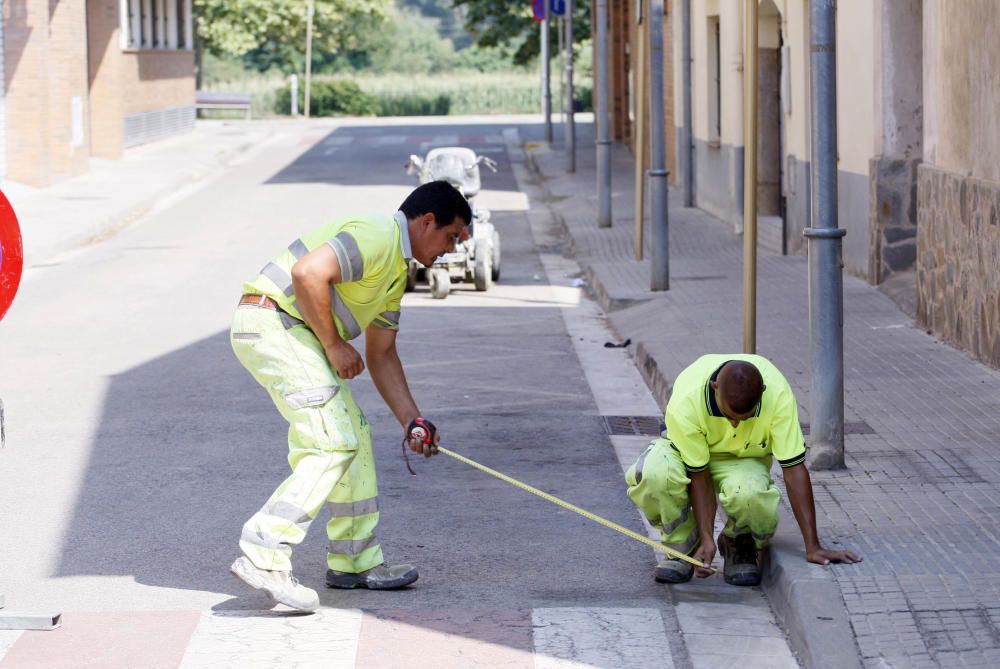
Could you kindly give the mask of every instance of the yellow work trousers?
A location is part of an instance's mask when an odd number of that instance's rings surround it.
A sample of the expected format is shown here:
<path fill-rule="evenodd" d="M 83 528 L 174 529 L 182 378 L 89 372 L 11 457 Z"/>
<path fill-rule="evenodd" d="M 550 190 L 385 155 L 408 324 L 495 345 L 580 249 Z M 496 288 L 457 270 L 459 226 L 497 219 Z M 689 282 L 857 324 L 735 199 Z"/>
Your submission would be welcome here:
<path fill-rule="evenodd" d="M 665 438 L 653 441 L 626 473 L 627 493 L 651 524 L 661 531 L 661 541 L 667 546 L 685 554 L 692 554 L 699 544 L 699 532 L 689 499 L 689 477 L 679 453 Z M 709 460 L 709 471 L 719 501 L 728 518 L 723 532 L 730 537 L 751 533 L 758 548 L 766 547 L 778 524 L 777 508 L 781 493 L 774 485 L 770 475 L 771 457 L 753 458 L 719 457 L 714 456 Z"/>
<path fill-rule="evenodd" d="M 348 384 L 330 367 L 322 347 L 310 329 L 273 310 L 252 305 L 240 305 L 235 312 L 230 338 L 236 356 L 268 393 L 278 410 L 288 423 L 288 460 L 293 473 L 280 484 L 262 508 L 244 524 L 239 545 L 244 554 L 260 569 L 290 571 L 292 547 L 300 543 L 323 505 L 327 503 L 333 518 L 327 523 L 329 569 L 356 574 L 383 563 L 382 552 L 373 532 L 379 520 L 376 473 L 372 452 L 370 426 L 355 402 Z"/>

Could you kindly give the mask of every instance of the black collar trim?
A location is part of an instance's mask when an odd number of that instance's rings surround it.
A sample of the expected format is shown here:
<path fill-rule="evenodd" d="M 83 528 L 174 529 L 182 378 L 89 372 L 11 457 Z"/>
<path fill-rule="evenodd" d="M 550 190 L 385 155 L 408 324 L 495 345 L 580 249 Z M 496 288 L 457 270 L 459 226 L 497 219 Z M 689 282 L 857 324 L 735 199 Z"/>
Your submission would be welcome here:
<path fill-rule="evenodd" d="M 727 418 L 721 411 L 716 403 L 715 393 L 712 389 L 711 382 L 716 381 L 722 367 L 732 361 L 727 360 L 718 367 L 711 375 L 704 388 L 706 407 L 709 415 L 713 417 Z M 762 398 L 758 402 L 756 406 L 752 417 L 759 417 L 761 412 Z"/>

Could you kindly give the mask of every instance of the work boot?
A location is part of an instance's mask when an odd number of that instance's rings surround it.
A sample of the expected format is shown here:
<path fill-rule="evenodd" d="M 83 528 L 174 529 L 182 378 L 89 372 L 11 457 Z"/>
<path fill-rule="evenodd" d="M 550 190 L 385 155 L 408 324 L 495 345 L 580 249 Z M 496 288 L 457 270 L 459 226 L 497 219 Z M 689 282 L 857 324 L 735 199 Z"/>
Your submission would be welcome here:
<path fill-rule="evenodd" d="M 751 534 L 741 534 L 734 539 L 720 533 L 718 540 L 718 547 L 724 558 L 724 579 L 728 584 L 740 586 L 755 586 L 760 584 L 761 575 L 758 563 L 758 551 L 754 540 Z"/>
<path fill-rule="evenodd" d="M 247 557 L 242 556 L 233 563 L 230 570 L 239 580 L 253 588 L 263 591 L 271 599 L 294 609 L 305 611 L 314 611 L 319 608 L 319 599 L 317 594 L 314 590 L 302 585 L 292 576 L 290 571 L 275 571 L 259 569 Z"/>
<path fill-rule="evenodd" d="M 676 584 L 683 583 L 690 581 L 692 577 L 694 568 L 692 564 L 676 558 L 666 556 L 657 563 L 654 573 L 655 582 Z"/>
<path fill-rule="evenodd" d="M 357 573 L 342 572 L 328 569 L 326 575 L 326 583 L 328 587 L 347 589 L 362 587 L 372 589 L 381 590 L 396 589 L 404 587 L 418 580 L 418 573 L 416 568 L 410 565 L 389 566 L 382 564 L 368 570 Z"/>

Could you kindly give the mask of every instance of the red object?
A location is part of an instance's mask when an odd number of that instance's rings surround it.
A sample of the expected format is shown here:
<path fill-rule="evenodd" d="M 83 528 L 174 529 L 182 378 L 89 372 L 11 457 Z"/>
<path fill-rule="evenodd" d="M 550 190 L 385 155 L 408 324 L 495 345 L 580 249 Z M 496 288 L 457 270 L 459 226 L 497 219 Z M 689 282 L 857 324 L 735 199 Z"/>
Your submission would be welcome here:
<path fill-rule="evenodd" d="M 0 191 L 0 320 L 4 316 L 11 304 L 17 291 L 23 268 L 23 251 L 20 231 L 17 219 L 13 209 L 6 197 Z"/>
<path fill-rule="evenodd" d="M 548 0 L 532 0 L 532 8 L 534 20 L 537 22 L 543 21 L 545 17 L 544 15 L 545 11 L 545 3 Z"/>

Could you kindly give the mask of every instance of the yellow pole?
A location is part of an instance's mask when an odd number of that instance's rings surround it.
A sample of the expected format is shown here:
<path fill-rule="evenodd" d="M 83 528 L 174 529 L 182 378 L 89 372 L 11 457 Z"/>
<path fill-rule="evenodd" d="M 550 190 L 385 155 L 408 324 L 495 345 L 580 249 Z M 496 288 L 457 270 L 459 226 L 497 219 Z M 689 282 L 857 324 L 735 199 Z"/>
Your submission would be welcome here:
<path fill-rule="evenodd" d="M 313 0 L 308 0 L 307 9 L 307 38 L 306 42 L 305 75 L 304 106 L 304 117 L 308 119 L 310 115 L 311 74 L 312 29 L 313 25 L 314 8 L 314 4 Z"/>
<path fill-rule="evenodd" d="M 635 176 L 635 222 L 634 251 L 636 260 L 643 260 L 644 233 L 645 173 L 647 121 L 646 112 L 647 98 L 646 27 L 647 23 L 640 14 L 636 29 L 636 59 L 634 89 L 635 127 L 634 140 Z"/>
<path fill-rule="evenodd" d="M 758 138 L 757 133 L 758 81 L 758 0 L 746 0 L 743 77 L 744 85 L 744 186 L 743 233 L 744 251 L 743 286 L 743 343 L 744 353 L 756 353 L 756 289 L 757 267 L 757 168 Z"/>

